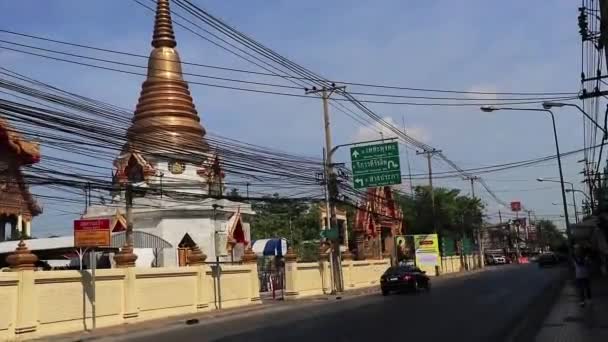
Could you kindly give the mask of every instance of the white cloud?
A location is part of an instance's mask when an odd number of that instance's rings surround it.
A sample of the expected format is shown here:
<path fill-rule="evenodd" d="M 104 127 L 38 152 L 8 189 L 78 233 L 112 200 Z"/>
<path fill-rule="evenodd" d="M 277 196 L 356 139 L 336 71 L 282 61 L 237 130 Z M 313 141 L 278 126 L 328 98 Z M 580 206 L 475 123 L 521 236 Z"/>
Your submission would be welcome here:
<path fill-rule="evenodd" d="M 372 126 L 361 126 L 355 134 L 354 141 L 363 141 L 396 137 L 397 134 L 377 121 Z M 417 140 L 428 143 L 430 139 L 430 133 L 425 128 L 413 126 L 405 126 L 406 135 L 407 134 Z M 382 118 L 385 122 L 402 130 L 403 129 L 402 125 L 395 123 L 391 116 Z"/>

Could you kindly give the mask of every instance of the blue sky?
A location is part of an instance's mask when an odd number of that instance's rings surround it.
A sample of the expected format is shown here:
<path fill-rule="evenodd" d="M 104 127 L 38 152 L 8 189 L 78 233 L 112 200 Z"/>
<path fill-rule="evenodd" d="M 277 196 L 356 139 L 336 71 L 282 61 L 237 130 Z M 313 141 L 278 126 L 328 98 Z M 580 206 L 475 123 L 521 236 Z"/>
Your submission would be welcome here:
<path fill-rule="evenodd" d="M 333 79 L 414 87 L 506 92 L 513 91 L 578 91 L 580 80 L 580 38 L 576 24 L 577 3 L 572 1 L 448 1 L 266 1 L 211 1 L 195 0 L 197 4 L 278 52 L 325 77 Z M 384 105 L 369 105 L 374 111 L 400 127 L 404 116 L 407 129 L 418 138 L 439 149 L 463 168 L 476 167 L 545 156 L 555 153 L 549 118 L 541 114 L 529 112 L 482 113 L 475 107 L 423 107 Z M 191 86 L 202 123 L 209 132 L 287 151 L 319 156 L 323 145 L 321 103 L 317 101 L 245 93 L 207 87 Z M 80 0 L 47 1 L 24 0 L 0 2 L 0 28 L 140 54 L 149 54 L 153 18 L 149 12 L 131 0 L 84 1 Z M 79 93 L 129 108 L 135 107 L 143 77 L 124 75 L 19 55 L 0 49 L 0 63 L 8 68 Z M 541 216 L 560 214 L 560 208 L 550 203 L 561 203 L 558 184 L 535 182 L 536 177 L 558 177 L 556 163 L 552 161 L 541 165 L 485 175 L 488 183 L 504 201 L 518 200 Z M 254 66 L 234 57 L 176 26 L 178 48 L 184 61 L 256 70 Z M 73 217 L 57 210 L 70 209 L 68 204 L 53 204 L 42 202 L 46 213 L 33 222 L 33 231 L 40 236 L 69 233 Z M 571 109 L 555 110 L 562 152 L 583 147 L 581 115 Z M 336 145 L 364 138 L 379 138 L 378 129 L 364 127 L 335 110 L 332 114 L 334 141 Z M 578 155 L 564 159 L 565 178 L 576 183 L 580 182 Z M 469 190 L 468 182 L 453 178 L 436 180 L 435 184 Z M 426 161 L 410 152 L 413 173 L 426 172 Z M 491 213 L 499 209 L 478 185 L 477 192 L 487 203 Z M 450 170 L 438 161 L 433 165 L 437 172 Z M 337 155 L 338 161 L 347 161 L 347 154 Z M 260 79 L 252 76 L 236 75 L 245 79 Z M 0 34 L 0 39 L 9 39 L 8 35 Z"/>

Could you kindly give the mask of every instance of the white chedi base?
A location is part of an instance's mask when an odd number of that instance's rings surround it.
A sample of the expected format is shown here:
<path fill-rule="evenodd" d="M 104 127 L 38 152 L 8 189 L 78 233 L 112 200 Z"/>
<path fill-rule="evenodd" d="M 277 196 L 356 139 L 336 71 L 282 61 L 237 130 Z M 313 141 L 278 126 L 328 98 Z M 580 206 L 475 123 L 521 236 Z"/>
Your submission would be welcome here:
<path fill-rule="evenodd" d="M 149 197 L 134 198 L 132 213 L 134 230 L 144 231 L 157 236 L 170 243 L 174 247 L 160 250 L 157 260 L 159 266 L 178 266 L 177 247 L 187 233 L 192 239 L 207 256 L 207 261 L 215 261 L 216 254 L 214 239 L 214 231 L 219 230 L 226 231 L 229 219 L 238 211 L 242 214 L 254 214 L 249 204 L 224 200 L 207 199 L 194 201 L 179 200 L 166 197 Z M 118 214 L 125 215 L 126 207 L 124 201 L 102 206 L 90 206 L 83 218 L 107 218 L 114 220 Z M 150 249 L 136 249 L 135 253 L 140 256 L 136 262 L 136 267 L 151 267 L 154 260 L 154 251 Z M 249 224 L 243 222 L 243 229 L 246 241 L 251 241 Z M 230 261 L 232 256 L 220 258 L 224 261 Z M 235 260 L 239 260 L 241 255 L 235 256 Z"/>

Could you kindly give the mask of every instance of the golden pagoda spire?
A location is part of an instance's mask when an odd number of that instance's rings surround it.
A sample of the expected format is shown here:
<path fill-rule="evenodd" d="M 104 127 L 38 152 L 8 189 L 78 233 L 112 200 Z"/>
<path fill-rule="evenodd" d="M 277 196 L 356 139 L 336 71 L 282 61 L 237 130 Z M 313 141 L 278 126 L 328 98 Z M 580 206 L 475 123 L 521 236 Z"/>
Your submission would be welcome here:
<path fill-rule="evenodd" d="M 157 5 L 152 45 L 153 49 L 150 55 L 148 66 L 147 79 L 143 82 L 141 92 L 127 136 L 129 150 L 134 150 L 140 153 L 179 159 L 194 160 L 203 159 L 208 146 L 204 139 L 205 131 L 201 124 L 187 84 L 183 79 L 180 58 L 176 48 L 176 42 L 173 30 L 169 6 L 169 0 L 158 0 Z"/>

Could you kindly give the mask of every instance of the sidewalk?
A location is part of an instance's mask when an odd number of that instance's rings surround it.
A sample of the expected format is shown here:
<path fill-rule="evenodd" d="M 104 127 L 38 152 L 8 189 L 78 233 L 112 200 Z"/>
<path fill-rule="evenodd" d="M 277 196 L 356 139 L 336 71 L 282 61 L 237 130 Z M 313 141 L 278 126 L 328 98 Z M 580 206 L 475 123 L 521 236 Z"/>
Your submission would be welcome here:
<path fill-rule="evenodd" d="M 557 300 L 553 305 L 549 314 L 545 319 L 535 339 L 536 342 L 585 342 L 608 341 L 608 277 L 594 278 L 592 282 L 592 303 L 580 308 L 576 289 L 572 280 L 569 280 L 563 288 Z"/>

